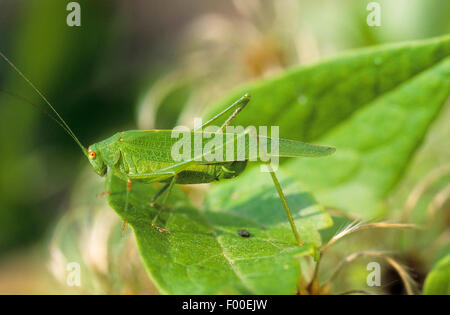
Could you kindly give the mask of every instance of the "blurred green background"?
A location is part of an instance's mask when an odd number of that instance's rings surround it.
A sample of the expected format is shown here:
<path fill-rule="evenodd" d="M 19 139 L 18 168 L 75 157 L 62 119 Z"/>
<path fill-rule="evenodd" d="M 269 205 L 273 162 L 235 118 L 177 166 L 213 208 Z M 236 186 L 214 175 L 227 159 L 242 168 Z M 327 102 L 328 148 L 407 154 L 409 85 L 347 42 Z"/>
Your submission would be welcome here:
<path fill-rule="evenodd" d="M 391 42 L 426 38 L 450 33 L 450 2 L 439 0 L 411 0 L 381 1 L 381 27 L 367 27 L 367 1 L 360 0 L 294 1 L 238 1 L 182 0 L 162 1 L 158 0 L 112 1 L 78 0 L 81 7 L 81 27 L 69 27 L 66 23 L 68 0 L 0 0 L 0 50 L 14 62 L 48 98 L 86 146 L 103 139 L 118 131 L 129 129 L 170 128 L 204 111 L 207 106 L 225 95 L 240 83 L 270 76 L 294 65 L 310 63 L 349 49 Z M 0 293 L 75 292 L 55 280 L 54 250 L 49 269 L 49 244 L 53 246 L 55 234 L 67 232 L 74 224 L 91 225 L 93 217 L 85 208 L 77 210 L 82 203 L 97 211 L 102 208 L 117 220 L 114 212 L 106 207 L 103 199 L 97 197 L 99 184 L 76 145 L 56 124 L 24 102 L 0 92 Z M 0 64 L 0 89 L 20 95 L 42 105 L 42 101 L 3 60 Z M 137 280 L 128 286 L 99 290 L 94 284 L 89 292 L 112 292 L 151 293 L 156 292 L 140 268 L 135 252 Z M 77 215 L 67 218 L 67 213 L 79 211 Z"/>

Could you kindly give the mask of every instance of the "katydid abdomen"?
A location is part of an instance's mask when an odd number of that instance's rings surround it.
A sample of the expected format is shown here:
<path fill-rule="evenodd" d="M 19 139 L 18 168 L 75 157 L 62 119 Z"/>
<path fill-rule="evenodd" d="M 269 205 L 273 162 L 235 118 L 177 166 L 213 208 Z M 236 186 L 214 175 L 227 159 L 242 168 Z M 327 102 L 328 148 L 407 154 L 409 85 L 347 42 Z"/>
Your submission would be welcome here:
<path fill-rule="evenodd" d="M 200 164 L 189 167 L 177 174 L 175 181 L 176 184 L 193 184 L 208 183 L 225 179 L 230 179 L 235 177 L 241 174 L 245 170 L 248 161 L 233 161 L 235 162 L 230 162 L 211 164 Z"/>

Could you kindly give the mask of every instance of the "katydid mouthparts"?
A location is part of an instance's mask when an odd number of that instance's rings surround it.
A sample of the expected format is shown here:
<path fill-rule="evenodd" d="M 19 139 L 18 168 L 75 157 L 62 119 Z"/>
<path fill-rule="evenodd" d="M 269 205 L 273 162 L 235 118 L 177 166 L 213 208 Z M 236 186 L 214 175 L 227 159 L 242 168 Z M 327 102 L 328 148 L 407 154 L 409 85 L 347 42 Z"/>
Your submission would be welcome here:
<path fill-rule="evenodd" d="M 65 121 L 42 93 L 1 51 L 0 56 L 20 75 L 48 106 L 55 116 L 46 113 L 65 130 L 73 139 L 87 158 L 96 173 L 101 176 L 105 176 L 109 171 L 127 183 L 125 213 L 128 206 L 128 198 L 133 182 L 155 183 L 160 182 L 164 183 L 163 187 L 150 199 L 150 204 L 160 210 L 152 221 L 152 226 L 161 232 L 169 231 L 156 225 L 158 217 L 172 189 L 174 184 L 199 184 L 234 178 L 242 173 L 249 162 L 259 158 L 264 161 L 268 161 L 266 156 L 289 157 L 317 157 L 329 155 L 336 150 L 332 147 L 316 145 L 290 140 L 258 136 L 247 131 L 232 134 L 224 132 L 231 122 L 250 101 L 250 97 L 247 93 L 221 112 L 193 131 L 177 131 L 178 135 L 194 139 L 197 135 L 211 137 L 204 129 L 220 119 L 231 113 L 214 135 L 220 139 L 222 144 L 212 149 L 201 150 L 202 154 L 182 160 L 175 160 L 172 153 L 173 148 L 179 140 L 173 136 L 174 130 L 135 130 L 118 132 L 111 137 L 85 148 L 78 139 Z M 281 186 L 269 162 L 265 162 L 285 211 L 296 241 L 299 245 L 303 244 Z M 228 147 L 243 142 L 244 154 L 239 157 L 235 154 L 226 154 Z M 262 145 L 276 142 L 278 147 L 276 151 L 266 152 Z M 252 156 L 251 143 L 257 143 L 261 150 Z M 212 160 L 206 158 L 210 155 L 216 154 L 219 149 L 224 151 L 219 153 L 220 159 Z M 164 194 L 160 205 L 155 202 Z M 205 149 L 209 142 L 205 141 L 201 149 Z M 14 96 L 11 92 L 6 94 Z M 124 229 L 127 223 L 125 219 Z"/>

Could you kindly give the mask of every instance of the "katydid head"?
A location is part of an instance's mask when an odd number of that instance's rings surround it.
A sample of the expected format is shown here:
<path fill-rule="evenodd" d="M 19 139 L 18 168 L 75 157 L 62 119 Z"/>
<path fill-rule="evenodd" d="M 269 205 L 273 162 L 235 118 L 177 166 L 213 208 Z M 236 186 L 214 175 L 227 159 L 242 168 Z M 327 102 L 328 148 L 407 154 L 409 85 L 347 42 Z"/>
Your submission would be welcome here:
<path fill-rule="evenodd" d="M 96 144 L 94 144 L 88 147 L 88 157 L 91 164 L 95 172 L 102 177 L 106 175 L 107 171 L 107 166 L 104 161 L 102 157 L 101 151 L 99 149 Z"/>

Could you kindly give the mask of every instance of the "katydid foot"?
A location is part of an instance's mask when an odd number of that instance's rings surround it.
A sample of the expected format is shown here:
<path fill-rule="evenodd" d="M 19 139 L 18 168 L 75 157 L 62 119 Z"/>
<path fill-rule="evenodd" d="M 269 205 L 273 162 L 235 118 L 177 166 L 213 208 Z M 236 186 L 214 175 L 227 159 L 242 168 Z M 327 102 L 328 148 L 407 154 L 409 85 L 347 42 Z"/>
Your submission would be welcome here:
<path fill-rule="evenodd" d="M 124 237 L 124 233 L 126 232 L 127 228 L 128 221 L 125 219 L 124 219 L 121 231 L 121 237 Z"/>
<path fill-rule="evenodd" d="M 174 210 L 174 207 L 172 206 L 161 205 L 155 202 L 156 201 L 151 201 L 150 204 L 150 206 L 163 211 L 166 210 Z"/>
<path fill-rule="evenodd" d="M 160 232 L 169 232 L 169 233 L 171 232 L 167 229 L 159 227 L 156 225 L 156 221 L 157 221 L 161 212 L 167 209 L 173 209 L 173 206 L 163 206 L 158 204 L 154 201 L 153 201 L 149 204 L 153 207 L 159 210 L 158 212 L 152 221 L 152 227 L 159 231 Z"/>
<path fill-rule="evenodd" d="M 109 191 L 105 191 L 103 192 L 102 192 L 96 195 L 96 197 L 101 197 L 103 198 L 111 194 L 111 192 Z"/>
<path fill-rule="evenodd" d="M 152 222 L 152 227 L 154 228 L 161 233 L 164 232 L 170 233 L 170 230 L 156 226 L 156 222 Z"/>

